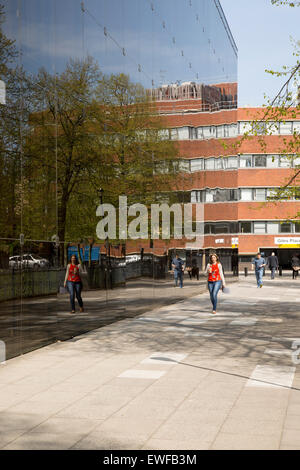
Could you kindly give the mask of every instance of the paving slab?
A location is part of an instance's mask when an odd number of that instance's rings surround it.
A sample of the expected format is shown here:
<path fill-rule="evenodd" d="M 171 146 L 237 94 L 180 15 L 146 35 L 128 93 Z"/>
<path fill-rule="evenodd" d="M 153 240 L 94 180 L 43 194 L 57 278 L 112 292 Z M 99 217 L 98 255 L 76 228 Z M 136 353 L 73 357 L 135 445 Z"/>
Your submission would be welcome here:
<path fill-rule="evenodd" d="M 143 308 L 140 316 L 125 318 L 64 342 L 59 342 L 6 361 L 0 368 L 0 447 L 4 449 L 244 449 L 300 449 L 300 366 L 293 360 L 292 343 L 300 337 L 299 304 L 290 291 L 288 303 L 284 302 L 290 279 L 265 280 L 263 289 L 256 290 L 254 278 L 250 276 L 233 285 L 229 295 L 219 295 L 219 310 L 215 316 L 211 315 L 210 299 L 207 293 L 190 297 L 187 293 L 182 301 L 150 310 Z"/>

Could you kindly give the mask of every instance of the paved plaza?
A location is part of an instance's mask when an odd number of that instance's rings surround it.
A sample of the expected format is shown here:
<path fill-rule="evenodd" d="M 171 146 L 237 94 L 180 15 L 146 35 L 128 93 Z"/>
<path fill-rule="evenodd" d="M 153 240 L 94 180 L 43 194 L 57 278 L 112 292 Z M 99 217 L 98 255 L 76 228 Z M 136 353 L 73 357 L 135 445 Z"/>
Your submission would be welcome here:
<path fill-rule="evenodd" d="M 211 306 L 207 292 L 185 298 L 174 304 L 161 306 L 130 318 L 126 318 L 63 342 L 58 342 L 9 360 L 0 366 L 0 448 L 5 449 L 159 449 L 167 450 L 188 449 L 300 449 L 300 371 L 297 338 L 300 342 L 300 280 L 293 281 L 289 278 L 265 279 L 263 289 L 257 289 L 253 275 L 231 285 L 229 294 L 220 293 L 217 315 L 211 315 Z"/>

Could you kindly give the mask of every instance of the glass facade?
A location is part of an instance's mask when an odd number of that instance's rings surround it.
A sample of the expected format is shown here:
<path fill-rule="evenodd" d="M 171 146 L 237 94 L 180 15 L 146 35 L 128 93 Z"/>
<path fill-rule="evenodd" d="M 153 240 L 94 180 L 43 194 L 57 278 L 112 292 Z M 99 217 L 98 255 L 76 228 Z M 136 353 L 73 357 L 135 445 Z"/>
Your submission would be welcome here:
<path fill-rule="evenodd" d="M 118 206 L 119 196 L 127 196 L 128 205 L 141 203 L 149 207 L 158 193 L 176 187 L 176 194 L 184 194 L 184 174 L 174 162 L 178 157 L 178 151 L 172 139 L 165 135 L 164 127 L 154 105 L 154 99 L 169 99 L 172 91 L 174 100 L 200 98 L 213 107 L 226 102 L 229 107 L 236 106 L 236 96 L 229 91 L 237 78 L 237 49 L 218 0 L 84 0 L 2 0 L 0 12 L 0 245 L 0 340 L 6 343 L 7 359 L 58 340 L 63 340 L 128 316 L 146 311 L 151 306 L 170 302 L 163 291 L 166 286 L 174 286 L 169 263 L 175 251 L 166 240 L 128 240 L 120 230 L 112 237 L 99 238 L 96 229 L 102 214 L 95 212 L 100 203 Z M 71 316 L 68 296 L 63 290 L 67 263 L 73 253 L 81 260 L 84 268 L 82 273 L 84 312 Z M 182 257 L 202 263 L 202 254 L 183 250 Z M 223 136 L 231 135 L 231 126 L 224 126 L 217 131 Z M 200 138 L 187 127 L 181 132 L 189 138 Z M 117 230 L 121 227 L 122 209 L 117 210 Z M 158 165 L 169 170 L 164 172 L 154 172 Z"/>

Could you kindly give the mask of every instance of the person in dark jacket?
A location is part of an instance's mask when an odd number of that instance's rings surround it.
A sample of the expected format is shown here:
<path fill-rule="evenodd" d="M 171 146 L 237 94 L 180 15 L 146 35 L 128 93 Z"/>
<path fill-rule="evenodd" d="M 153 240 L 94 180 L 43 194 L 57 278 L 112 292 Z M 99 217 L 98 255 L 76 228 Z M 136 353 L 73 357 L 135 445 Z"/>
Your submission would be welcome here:
<path fill-rule="evenodd" d="M 297 279 L 298 275 L 299 268 L 300 266 L 300 262 L 299 258 L 297 254 L 294 254 L 291 261 L 292 268 L 293 274 L 293 279 Z"/>
<path fill-rule="evenodd" d="M 274 252 L 272 252 L 271 256 L 269 256 L 267 261 L 267 265 L 271 271 L 271 279 L 274 279 L 275 277 L 275 272 L 278 268 L 278 259 Z"/>
<path fill-rule="evenodd" d="M 180 288 L 184 287 L 183 286 L 183 281 L 184 265 L 184 261 L 180 258 L 178 254 L 177 253 L 174 259 L 173 257 L 172 264 L 172 268 L 174 269 L 174 273 L 175 287 L 177 287 L 178 281 L 179 279 Z"/>

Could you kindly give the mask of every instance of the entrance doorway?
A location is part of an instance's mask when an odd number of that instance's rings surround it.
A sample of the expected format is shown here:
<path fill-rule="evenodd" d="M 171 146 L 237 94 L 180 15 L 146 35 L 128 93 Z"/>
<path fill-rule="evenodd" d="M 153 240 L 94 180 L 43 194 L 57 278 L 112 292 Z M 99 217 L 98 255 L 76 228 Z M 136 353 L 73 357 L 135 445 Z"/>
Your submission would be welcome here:
<path fill-rule="evenodd" d="M 291 265 L 291 261 L 292 257 L 296 255 L 300 258 L 300 248 L 260 248 L 260 253 L 266 258 L 271 255 L 273 251 L 278 258 L 279 266 L 280 266 L 285 270 L 290 270 L 292 269 Z"/>

